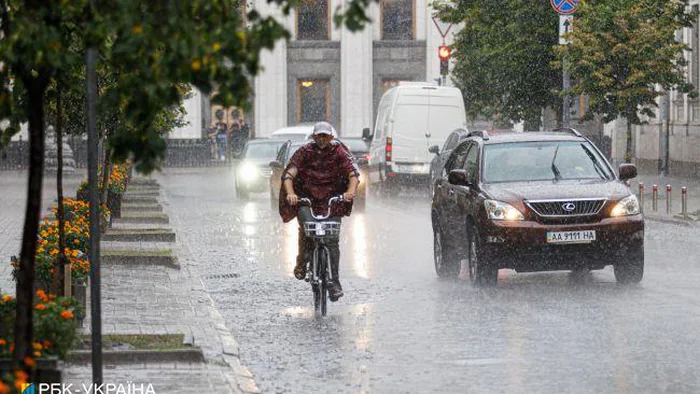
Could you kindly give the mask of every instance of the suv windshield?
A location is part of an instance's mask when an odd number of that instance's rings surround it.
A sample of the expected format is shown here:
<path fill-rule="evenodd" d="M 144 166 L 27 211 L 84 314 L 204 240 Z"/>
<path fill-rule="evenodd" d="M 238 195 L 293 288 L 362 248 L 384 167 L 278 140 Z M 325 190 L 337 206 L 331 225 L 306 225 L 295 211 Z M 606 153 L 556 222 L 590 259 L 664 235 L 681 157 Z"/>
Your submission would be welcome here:
<path fill-rule="evenodd" d="M 591 179 L 608 180 L 615 178 L 607 165 L 591 144 L 587 142 L 567 141 L 544 141 L 540 142 L 509 143 L 488 145 L 484 146 L 483 173 L 482 179 L 484 183 L 539 181 L 579 180 Z"/>
<path fill-rule="evenodd" d="M 244 157 L 250 159 L 267 159 L 274 160 L 278 151 L 279 146 L 283 143 L 271 142 L 262 143 L 248 144 L 245 152 Z"/>

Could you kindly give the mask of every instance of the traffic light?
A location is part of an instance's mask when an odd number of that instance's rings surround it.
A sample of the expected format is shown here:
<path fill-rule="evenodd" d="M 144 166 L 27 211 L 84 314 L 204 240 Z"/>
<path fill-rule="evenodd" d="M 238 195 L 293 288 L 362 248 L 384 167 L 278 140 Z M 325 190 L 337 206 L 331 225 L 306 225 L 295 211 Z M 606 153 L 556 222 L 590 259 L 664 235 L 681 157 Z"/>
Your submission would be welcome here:
<path fill-rule="evenodd" d="M 445 45 L 441 45 L 438 50 L 438 53 L 440 61 L 440 75 L 447 75 L 449 72 L 449 68 L 448 63 L 451 53 L 451 49 Z"/>

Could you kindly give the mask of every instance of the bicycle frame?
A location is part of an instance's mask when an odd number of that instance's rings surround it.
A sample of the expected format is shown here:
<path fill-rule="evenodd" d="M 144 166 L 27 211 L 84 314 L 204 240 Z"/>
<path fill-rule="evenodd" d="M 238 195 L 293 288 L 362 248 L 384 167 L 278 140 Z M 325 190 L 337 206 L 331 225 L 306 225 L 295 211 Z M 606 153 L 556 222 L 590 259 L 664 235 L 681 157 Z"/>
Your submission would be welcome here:
<path fill-rule="evenodd" d="M 328 210 L 326 215 L 316 215 L 311 208 L 311 216 L 318 221 L 303 223 L 303 229 L 305 234 L 313 243 L 313 249 L 311 260 L 306 262 L 306 281 L 310 282 L 314 296 L 314 303 L 315 309 L 325 316 L 326 314 L 328 284 L 333 282 L 334 279 L 332 274 L 330 252 L 325 242 L 329 238 L 339 236 L 341 226 L 339 222 L 323 222 L 330 217 L 332 203 L 338 201 L 342 201 L 342 196 L 331 198 L 328 203 Z M 311 205 L 311 200 L 304 198 L 299 201 L 305 202 Z"/>

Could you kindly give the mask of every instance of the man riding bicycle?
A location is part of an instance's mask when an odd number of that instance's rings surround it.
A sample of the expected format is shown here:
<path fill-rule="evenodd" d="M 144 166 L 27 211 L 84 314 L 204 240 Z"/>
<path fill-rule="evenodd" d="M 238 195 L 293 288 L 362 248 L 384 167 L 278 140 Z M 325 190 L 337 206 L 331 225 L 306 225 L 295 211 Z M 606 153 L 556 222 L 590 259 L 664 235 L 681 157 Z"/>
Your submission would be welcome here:
<path fill-rule="evenodd" d="M 328 200 L 332 197 L 342 194 L 344 201 L 331 206 L 329 221 L 340 222 L 342 217 L 351 215 L 352 204 L 359 182 L 359 171 L 350 152 L 341 142 L 335 141 L 332 132 L 332 126 L 326 122 L 319 122 L 314 125 L 313 134 L 313 141 L 299 148 L 292 157 L 282 176 L 282 187 L 280 193 L 280 213 L 285 224 L 297 216 L 300 227 L 299 232 L 299 249 L 294 274 L 297 279 L 302 280 L 306 277 L 306 263 L 311 245 L 303 230 L 303 223 L 315 220 L 310 212 L 326 212 Z M 334 281 L 329 290 L 330 301 L 336 301 L 344 295 L 338 274 L 340 251 L 337 237 L 329 240 L 327 245 L 330 252 L 331 270 Z M 312 202 L 311 207 L 305 206 L 297 207 L 300 198 L 309 198 Z"/>

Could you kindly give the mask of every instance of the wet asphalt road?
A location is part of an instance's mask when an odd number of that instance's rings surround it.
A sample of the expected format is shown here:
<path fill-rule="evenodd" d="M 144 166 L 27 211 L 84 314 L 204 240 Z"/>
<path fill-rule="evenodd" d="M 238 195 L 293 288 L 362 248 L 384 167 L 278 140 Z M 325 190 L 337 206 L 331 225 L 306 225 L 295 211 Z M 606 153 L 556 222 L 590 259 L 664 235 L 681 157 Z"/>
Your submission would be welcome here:
<path fill-rule="evenodd" d="M 610 268 L 577 278 L 567 272 L 520 274 L 501 269 L 498 287 L 480 290 L 461 280 L 437 280 L 433 267 L 428 195 L 415 193 L 389 200 L 368 202 L 367 210 L 344 221 L 341 239 L 341 277 L 347 296 L 330 305 L 327 318 L 314 317 L 309 284 L 293 279 L 292 272 L 296 250 L 296 223 L 282 225 L 278 213 L 272 211 L 267 193 L 254 195 L 249 202 L 236 200 L 231 172 L 226 169 L 171 169 L 160 175 L 178 235 L 195 253 L 206 286 L 239 341 L 242 361 L 254 374 L 263 393 L 691 393 L 700 392 L 700 230 L 647 221 L 645 278 L 640 286 L 628 288 L 617 286 Z"/>

